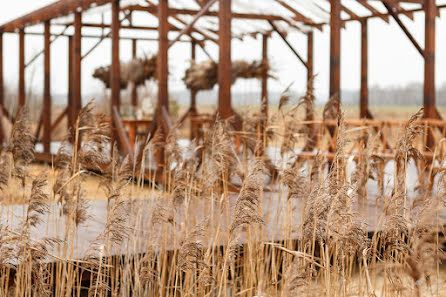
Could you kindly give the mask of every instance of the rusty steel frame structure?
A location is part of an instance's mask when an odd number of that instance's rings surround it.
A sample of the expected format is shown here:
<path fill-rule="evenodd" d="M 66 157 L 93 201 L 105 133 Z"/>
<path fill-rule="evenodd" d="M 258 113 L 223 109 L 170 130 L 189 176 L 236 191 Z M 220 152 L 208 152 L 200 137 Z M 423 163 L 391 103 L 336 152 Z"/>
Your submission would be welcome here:
<path fill-rule="evenodd" d="M 194 59 L 197 45 L 204 49 L 204 41 L 216 42 L 219 47 L 218 72 L 218 115 L 224 119 L 235 115 L 231 105 L 231 42 L 232 38 L 231 19 L 260 20 L 269 22 L 271 30 L 267 32 L 256 32 L 262 36 L 262 59 L 267 60 L 268 38 L 276 32 L 306 68 L 308 81 L 312 82 L 314 61 L 313 52 L 313 31 L 302 32 L 308 36 L 306 59 L 291 45 L 285 33 L 276 26 L 276 22 L 286 22 L 292 27 L 299 29 L 294 23 L 298 22 L 318 30 L 327 25 L 330 27 L 330 78 L 329 95 L 340 97 L 340 83 L 341 31 L 347 22 L 356 21 L 361 24 L 361 53 L 360 118 L 374 118 L 368 107 L 368 19 L 379 18 L 388 23 L 389 18 L 393 18 L 424 59 L 424 102 L 425 118 L 434 119 L 441 118 L 436 108 L 435 87 L 435 20 L 439 9 L 446 6 L 437 6 L 435 0 L 356 0 L 362 7 L 369 11 L 371 15 L 361 17 L 343 5 L 341 0 L 326 0 L 330 6 L 330 21 L 326 23 L 317 23 L 282 0 L 273 0 L 293 14 L 292 20 L 275 14 L 236 13 L 231 10 L 231 0 L 189 0 L 201 6 L 200 10 L 169 8 L 169 0 L 159 0 L 159 5 L 147 0 L 148 6 L 132 5 L 121 8 L 119 0 L 61 0 L 0 26 L 0 144 L 6 141 L 4 118 L 13 120 L 13 115 L 9 114 L 4 105 L 3 44 L 3 35 L 7 33 L 19 34 L 19 60 L 18 105 L 22 107 L 26 103 L 25 80 L 25 68 L 36 59 L 35 55 L 27 65 L 25 61 L 25 35 L 39 33 L 25 32 L 25 28 L 37 24 L 44 24 L 44 49 L 40 54 L 44 54 L 44 83 L 42 116 L 36 136 L 40 136 L 40 126 L 43 132 L 40 140 L 43 144 L 44 153 L 50 153 L 51 133 L 66 115 L 69 128 L 73 127 L 77 116 L 81 108 L 81 77 L 82 47 L 82 39 L 88 37 L 99 38 L 98 43 L 88 51 L 87 56 L 104 38 L 110 38 L 112 43 L 111 80 L 111 102 L 110 106 L 112 137 L 133 160 L 133 145 L 128 142 L 119 114 L 120 102 L 120 82 L 119 41 L 125 37 L 120 36 L 120 29 L 149 30 L 158 32 L 158 59 L 157 63 L 158 75 L 158 101 L 154 120 L 155 126 L 167 131 L 172 125 L 168 117 L 168 50 L 176 42 L 184 42 L 181 36 L 186 36 L 192 47 L 192 59 Z M 52 122 L 51 115 L 50 71 L 50 53 L 51 43 L 58 37 L 66 37 L 68 41 L 69 70 L 68 77 L 68 106 L 61 115 Z M 421 47 L 400 19 L 401 14 L 412 19 L 415 12 L 425 12 L 425 37 L 424 48 Z M 111 24 L 96 24 L 82 23 L 82 13 L 90 8 L 111 3 L 112 17 Z M 159 22 L 159 27 L 133 26 L 131 20 L 132 11 L 144 11 L 157 17 Z M 219 30 L 213 33 L 218 34 L 218 41 L 206 32 L 193 26 L 201 16 L 216 17 L 219 21 Z M 51 20 L 68 15 L 74 15 L 74 22 L 65 25 L 64 31 L 59 34 L 51 34 Z M 261 110 L 266 116 L 268 103 L 267 88 L 267 75 L 266 72 L 261 82 Z M 94 36 L 82 33 L 82 27 L 110 28 L 110 33 Z M 192 91 L 189 115 L 196 115 L 196 92 Z M 151 40 L 133 37 L 128 39 L 132 40 L 132 56 L 136 58 L 136 48 L 137 40 Z M 382 2 L 387 10 L 384 14 L 368 2 Z M 422 8 L 410 9 L 403 9 L 400 4 L 405 3 L 421 4 Z M 174 18 L 186 25 L 182 29 L 170 23 L 168 17 Z M 187 24 L 178 17 L 182 15 L 194 16 L 192 22 Z M 137 104 L 136 88 L 131 89 L 131 101 L 133 105 Z M 174 40 L 169 41 L 168 34 L 171 30 L 180 32 Z M 210 11 L 210 7 L 218 1 L 218 11 Z M 66 34 L 67 27 L 74 27 L 74 34 Z M 348 15 L 347 19 L 341 19 L 341 11 Z M 130 25 L 123 25 L 122 20 L 129 20 Z M 119 18 L 124 12 L 124 19 Z"/>

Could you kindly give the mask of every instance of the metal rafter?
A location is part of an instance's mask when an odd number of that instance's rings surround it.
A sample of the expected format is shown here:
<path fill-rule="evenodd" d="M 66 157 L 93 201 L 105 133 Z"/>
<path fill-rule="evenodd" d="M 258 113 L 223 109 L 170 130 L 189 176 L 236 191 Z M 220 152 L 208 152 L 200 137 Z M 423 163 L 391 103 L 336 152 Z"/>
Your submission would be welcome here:
<path fill-rule="evenodd" d="M 189 33 L 193 28 L 193 27 L 200 17 L 204 15 L 210 9 L 213 4 L 217 2 L 217 0 L 210 0 L 210 1 L 206 3 L 206 4 L 202 9 L 187 26 L 180 31 L 176 38 L 169 43 L 169 47 L 173 45 L 174 43 L 180 39 L 182 35 Z"/>
<path fill-rule="evenodd" d="M 362 6 L 369 10 L 372 14 L 373 16 L 374 14 L 376 15 L 380 14 L 380 12 L 366 1 L 367 0 L 357 0 Z M 379 16 L 381 19 L 387 23 L 389 23 L 389 16 Z"/>
<path fill-rule="evenodd" d="M 203 36 L 203 38 L 210 40 L 216 43 L 218 43 L 218 41 L 214 38 L 213 38 L 208 34 L 202 30 L 195 28 L 191 28 L 191 31 L 198 33 Z M 145 0 L 150 6 L 150 10 L 145 10 L 149 13 L 155 16 L 157 16 L 157 5 L 150 0 Z M 178 31 L 181 31 L 181 29 L 174 25 L 169 22 L 168 21 L 169 31 L 171 26 L 172 27 Z M 176 15 L 171 17 L 175 18 L 174 19 L 183 24 L 185 24 L 185 22 L 176 16 Z M 127 9 L 133 11 L 133 9 L 129 8 L 132 6 L 128 6 L 123 9 Z M 188 35 L 193 39 L 194 39 L 191 34 L 190 32 L 186 35 Z"/>
<path fill-rule="evenodd" d="M 292 18 L 297 21 L 298 19 L 302 21 L 303 23 L 307 25 L 314 26 L 320 30 L 322 30 L 322 25 L 320 24 L 315 24 L 315 22 L 311 19 L 307 17 L 285 2 L 281 0 L 274 0 L 278 3 L 283 7 L 287 9 L 294 14 L 295 14 L 295 18 Z"/>
<path fill-rule="evenodd" d="M 354 21 L 361 21 L 366 19 L 379 18 L 387 17 L 392 16 L 389 12 L 383 12 L 385 13 L 377 12 L 373 14 L 368 16 L 361 16 L 357 18 L 351 18 L 342 20 L 343 23 Z M 420 7 L 422 8 L 418 8 L 407 10 L 405 10 L 401 8 L 395 8 L 394 11 L 398 15 L 406 13 L 411 13 L 420 12 L 424 11 L 424 8 Z M 446 5 L 439 5 L 438 4 L 437 9 L 441 9 L 446 8 Z"/>
<path fill-rule="evenodd" d="M 396 4 L 390 3 L 388 1 L 386 2 L 393 6 L 395 7 L 395 9 L 402 11 L 401 14 L 405 15 L 407 17 L 411 20 L 413 21 L 414 19 L 413 12 L 405 10 L 405 9 L 401 7 L 400 3 L 394 3 Z M 383 1 L 385 2 L 387 1 Z"/>
<path fill-rule="evenodd" d="M 207 40 L 213 41 L 214 43 L 218 43 L 218 42 L 217 38 L 214 38 L 209 35 L 209 33 L 215 34 L 218 35 L 218 32 L 211 31 L 207 29 L 204 30 L 200 28 L 192 28 L 191 31 L 195 32 L 200 34 Z M 180 23 L 185 26 L 187 26 L 187 22 L 186 22 L 178 16 L 173 16 L 171 17 Z M 190 33 L 186 34 L 189 36 L 193 39 L 194 39 L 190 31 Z"/>
<path fill-rule="evenodd" d="M 358 18 L 359 16 L 351 10 L 344 5 L 341 4 L 341 6 L 342 10 L 352 18 Z"/>

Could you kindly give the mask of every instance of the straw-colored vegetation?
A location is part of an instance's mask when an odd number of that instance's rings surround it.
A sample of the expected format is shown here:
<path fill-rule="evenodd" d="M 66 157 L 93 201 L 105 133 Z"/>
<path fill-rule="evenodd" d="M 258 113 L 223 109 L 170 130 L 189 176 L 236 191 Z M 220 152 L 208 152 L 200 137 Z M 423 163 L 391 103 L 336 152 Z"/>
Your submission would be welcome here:
<path fill-rule="evenodd" d="M 37 172 L 28 168 L 34 157 L 34 146 L 25 108 L 21 110 L 12 131 L 9 145 L 1 152 L 0 173 L 0 193 L 2 200 L 0 235 L 0 296 L 444 296 L 446 290 L 441 265 L 444 243 L 443 229 L 446 186 L 443 156 L 436 150 L 434 163 L 424 162 L 413 140 L 423 131 L 415 124 L 420 112 L 411 117 L 400 133 L 395 159 L 394 174 L 390 182 L 383 179 L 383 161 L 376 153 L 379 133 L 362 133 L 361 139 L 352 139 L 352 132 L 345 128 L 343 115 L 332 101 L 324 110 L 324 117 L 337 119 L 336 149 L 333 160 L 324 159 L 321 154 L 309 161 L 294 157 L 297 144 L 311 141 L 310 130 L 300 124 L 299 110 L 304 109 L 305 118 L 315 113 L 312 94 L 308 94 L 294 107 L 286 108 L 288 95 L 284 94 L 280 107 L 273 115 L 275 124 L 261 134 L 259 128 L 266 119 L 254 115 L 248 116 L 243 125 L 244 131 L 236 133 L 229 122 L 218 122 L 204 132 L 204 139 L 197 148 L 178 145 L 178 130 L 170 131 L 165 144 L 164 184 L 143 181 L 145 169 L 160 146 L 159 137 L 143 145 L 134 164 L 115 150 L 111 157 L 107 122 L 93 115 L 91 102 L 82 109 L 74 130 L 60 148 L 51 172 Z M 107 203 L 102 229 L 87 243 L 82 244 L 81 238 L 89 232 L 88 226 L 98 218 L 84 188 L 92 166 L 104 174 L 99 177 Z M 272 145 L 282 147 L 276 158 L 284 161 L 278 165 L 263 154 L 268 138 Z M 424 169 L 416 187 L 407 182 L 410 163 Z M 350 158 L 347 153 L 351 141 L 358 141 L 362 144 L 356 159 Z M 9 203 L 16 198 L 28 206 L 16 213 Z M 240 148 L 235 146 L 234 135 L 242 135 Z M 407 191 L 414 188 L 416 193 L 411 198 Z M 369 191 L 370 185 L 376 186 L 376 191 Z M 110 164 L 106 170 L 101 164 Z"/>

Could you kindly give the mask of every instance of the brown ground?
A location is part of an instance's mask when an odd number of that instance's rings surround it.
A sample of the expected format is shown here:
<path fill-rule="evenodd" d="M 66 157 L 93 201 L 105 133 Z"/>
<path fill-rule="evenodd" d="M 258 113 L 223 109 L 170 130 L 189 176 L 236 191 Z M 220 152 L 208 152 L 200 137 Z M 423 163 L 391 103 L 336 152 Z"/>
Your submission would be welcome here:
<path fill-rule="evenodd" d="M 93 173 L 88 173 L 88 175 L 83 183 L 83 188 L 88 199 L 94 201 L 107 199 L 102 183 L 105 179 L 104 177 Z M 3 194 L 2 199 L 2 203 L 20 204 L 26 202 L 24 197 L 29 197 L 29 188 L 25 189 L 25 194 L 20 190 L 21 188 L 19 184 L 15 184 L 16 181 L 10 181 L 8 187 Z M 30 178 L 44 174 L 48 176 L 48 183 L 46 191 L 48 193 L 52 193 L 52 187 L 54 183 L 55 175 L 53 170 L 50 165 L 47 165 L 39 163 L 34 163 L 28 167 Z M 142 187 L 138 187 L 136 184 L 123 194 L 127 197 L 137 199 L 142 199 L 149 196 L 153 193 L 146 184 Z"/>

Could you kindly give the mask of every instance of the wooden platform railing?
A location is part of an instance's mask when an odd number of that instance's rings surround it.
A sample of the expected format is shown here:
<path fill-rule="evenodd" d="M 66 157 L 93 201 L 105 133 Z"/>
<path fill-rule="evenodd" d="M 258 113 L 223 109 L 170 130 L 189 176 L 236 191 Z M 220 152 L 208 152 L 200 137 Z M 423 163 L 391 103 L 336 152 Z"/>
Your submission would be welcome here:
<path fill-rule="evenodd" d="M 62 121 L 67 114 L 69 109 L 67 106 L 59 115 L 56 119 L 51 125 L 50 132 L 53 133 L 54 131 Z M 40 116 L 38 125 L 35 133 L 35 143 L 42 142 L 42 140 L 40 136 L 42 128 L 43 122 L 43 111 Z"/>
<path fill-rule="evenodd" d="M 129 142 L 132 149 L 135 153 L 135 143 L 137 142 L 137 138 L 138 134 L 140 134 L 141 127 L 145 132 L 146 135 L 152 125 L 153 121 L 152 119 L 142 119 L 138 120 L 132 119 L 122 119 L 122 122 L 125 128 L 128 133 Z"/>
<path fill-rule="evenodd" d="M 350 148 L 351 153 L 357 150 L 361 140 L 366 135 L 373 136 L 380 135 L 374 139 L 379 143 L 375 143 L 378 147 L 380 153 L 394 153 L 397 148 L 398 139 L 402 136 L 404 126 L 407 121 L 387 120 L 383 121 L 373 120 L 345 120 L 345 126 L 348 138 L 351 140 L 353 145 Z M 414 147 L 424 153 L 428 154 L 433 152 L 433 148 L 446 136 L 446 122 L 439 120 L 426 120 L 415 121 L 414 124 L 422 131 L 414 140 Z M 325 151 L 336 149 L 337 125 L 337 121 L 320 121 L 314 123 L 318 136 L 318 144 L 316 148 L 321 151 Z M 329 128 L 334 128 L 335 132 L 332 136 L 329 132 Z M 302 122 L 303 126 L 306 123 Z"/>
<path fill-rule="evenodd" d="M 345 127 L 346 137 L 349 141 L 346 147 L 346 154 L 354 156 L 358 156 L 368 138 L 373 137 L 374 153 L 386 160 L 392 160 L 398 148 L 398 140 L 402 135 L 406 121 L 388 120 L 381 121 L 364 119 L 365 120 L 345 120 Z M 296 142 L 294 149 L 303 149 L 299 154 L 300 158 L 309 159 L 314 158 L 317 153 L 322 153 L 326 159 L 333 159 L 336 148 L 336 138 L 338 133 L 337 120 L 327 120 L 323 121 L 305 121 L 297 122 L 298 129 L 300 125 L 303 131 L 311 125 L 314 132 L 315 145 L 312 151 L 303 151 L 306 144 L 304 140 Z M 440 141 L 446 137 L 446 122 L 439 120 L 427 120 L 414 121 L 421 133 L 414 138 L 413 146 L 419 150 L 427 160 L 434 158 L 434 150 L 437 149 L 437 156 L 442 155 L 446 150 L 446 141 Z M 142 126 L 151 127 L 152 120 L 122 120 L 116 109 L 113 109 L 113 118 L 119 138 L 125 152 L 133 159 L 136 139 L 135 135 L 137 127 Z M 198 115 L 191 118 L 191 124 L 196 132 L 197 146 L 204 136 L 198 132 L 203 130 L 205 126 L 212 127 L 215 118 L 205 115 Z M 160 109 L 158 122 L 165 132 L 174 128 L 166 109 Z M 232 133 L 236 139 L 257 139 L 257 132 L 237 131 Z M 280 125 L 269 127 L 278 130 L 277 134 L 280 139 Z M 268 145 L 281 146 L 280 141 L 273 141 Z"/>
<path fill-rule="evenodd" d="M 366 136 L 371 137 L 375 137 L 373 145 L 376 145 L 376 150 L 384 159 L 392 159 L 396 151 L 398 140 L 401 136 L 403 132 L 403 128 L 407 121 L 393 120 L 373 120 L 366 119 L 362 120 L 345 120 L 346 137 L 350 140 L 347 146 L 347 153 L 353 155 L 360 151 Z M 318 152 L 323 152 L 326 157 L 334 156 L 334 152 L 336 149 L 336 140 L 338 132 L 336 120 L 327 120 L 323 121 L 302 121 L 297 123 L 298 127 L 301 126 L 303 132 L 311 125 L 315 134 L 315 145 L 312 151 L 302 151 L 301 156 L 310 158 Z M 424 154 L 426 158 L 431 159 L 436 146 L 441 154 L 444 149 L 445 144 L 439 145 L 442 139 L 446 137 L 446 121 L 425 119 L 413 123 L 422 131 L 414 140 L 414 147 Z M 201 130 L 206 125 L 213 125 L 209 119 L 198 116 L 192 120 L 197 130 Z M 251 133 L 246 131 L 233 132 L 243 138 L 251 137 L 255 140 L 255 133 Z M 280 136 L 280 125 L 270 126 L 274 133 Z M 296 149 L 305 148 L 305 141 L 296 143 Z M 269 145 L 280 145 L 280 142 L 276 142 Z M 334 134 L 329 132 L 334 130 Z"/>

